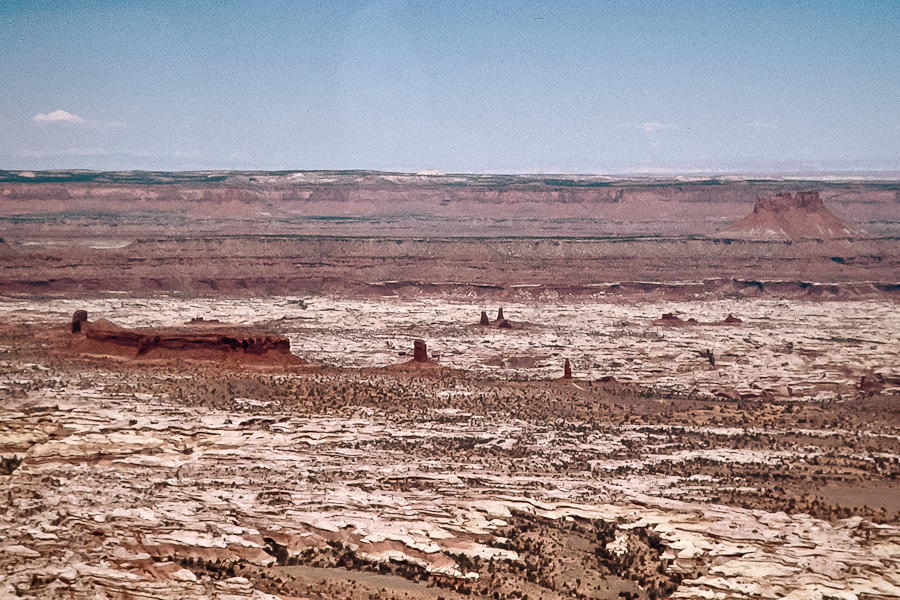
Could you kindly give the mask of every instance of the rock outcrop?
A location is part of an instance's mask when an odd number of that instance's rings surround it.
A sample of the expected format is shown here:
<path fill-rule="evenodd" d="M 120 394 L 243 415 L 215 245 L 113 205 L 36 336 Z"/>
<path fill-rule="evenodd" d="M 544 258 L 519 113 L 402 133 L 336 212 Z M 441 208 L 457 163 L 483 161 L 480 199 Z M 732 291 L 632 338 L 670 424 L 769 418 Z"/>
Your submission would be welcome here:
<path fill-rule="evenodd" d="M 730 314 L 722 321 L 701 322 L 697 319 L 692 317 L 685 320 L 672 313 L 664 313 L 661 318 L 653 321 L 654 325 L 678 327 L 683 326 L 709 326 L 736 325 L 743 324 L 742 320 Z"/>
<path fill-rule="evenodd" d="M 691 318 L 684 320 L 672 313 L 664 313 L 661 318 L 654 321 L 654 325 L 675 326 L 688 326 L 701 324 L 696 318 Z"/>
<path fill-rule="evenodd" d="M 76 310 L 73 315 L 71 325 L 71 332 L 76 333 L 80 332 L 82 328 L 82 323 L 86 323 L 88 320 L 88 313 L 84 310 Z"/>
<path fill-rule="evenodd" d="M 413 355 L 412 359 L 402 363 L 384 367 L 384 370 L 390 372 L 414 372 L 441 373 L 447 370 L 438 362 L 429 356 L 426 341 L 417 338 L 413 343 Z M 408 356 L 408 353 L 402 351 L 401 356 Z M 431 355 L 437 357 L 437 352 Z"/>
<path fill-rule="evenodd" d="M 735 222 L 727 231 L 738 232 L 754 237 L 798 239 L 809 238 L 839 238 L 853 236 L 856 232 L 826 208 L 818 191 L 802 191 L 794 194 L 788 193 L 779 193 L 774 196 L 758 198 L 752 213 Z"/>
<path fill-rule="evenodd" d="M 486 311 L 482 311 L 479 324 L 477 325 L 484 327 L 495 327 L 503 329 L 512 329 L 521 327 L 522 323 L 518 323 L 515 325 L 504 317 L 502 306 L 498 311 L 496 320 L 490 321 L 487 315 Z"/>
<path fill-rule="evenodd" d="M 178 327 L 126 329 L 102 318 L 90 323 L 84 316 L 86 320 L 77 322 L 88 344 L 81 348 L 88 351 L 101 350 L 130 357 L 167 358 L 181 357 L 204 360 L 221 360 L 227 358 L 256 362 L 297 363 L 303 362 L 290 353 L 290 341 L 283 336 L 262 332 L 251 328 L 212 321 L 197 321 Z"/>
<path fill-rule="evenodd" d="M 858 388 L 862 392 L 870 394 L 877 394 L 882 392 L 886 388 L 887 383 L 883 375 L 879 373 L 872 373 L 861 376 Z"/>
<path fill-rule="evenodd" d="M 413 361 L 415 362 L 424 363 L 429 361 L 427 351 L 427 347 L 426 343 L 422 340 L 414 340 L 414 350 Z"/>
<path fill-rule="evenodd" d="M 565 359 L 564 366 L 564 373 L 563 378 L 566 379 L 572 379 L 572 373 L 569 359 Z"/>

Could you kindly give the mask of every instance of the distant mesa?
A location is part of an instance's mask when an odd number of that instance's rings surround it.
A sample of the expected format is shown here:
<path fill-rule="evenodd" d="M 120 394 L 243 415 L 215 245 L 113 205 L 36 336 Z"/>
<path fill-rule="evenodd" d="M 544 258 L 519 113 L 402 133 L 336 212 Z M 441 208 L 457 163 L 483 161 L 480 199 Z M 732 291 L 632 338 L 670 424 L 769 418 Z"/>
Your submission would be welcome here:
<path fill-rule="evenodd" d="M 678 317 L 673 313 L 664 313 L 659 321 L 665 324 L 679 324 L 693 322 L 697 322 L 696 319 L 689 319 L 687 322 Z"/>
<path fill-rule="evenodd" d="M 71 326 L 73 334 L 83 334 L 83 339 L 79 339 L 74 346 L 75 350 L 87 353 L 106 353 L 133 358 L 165 359 L 170 358 L 182 358 L 213 361 L 230 360 L 276 365 L 303 364 L 303 360 L 290 353 L 290 341 L 284 336 L 264 332 L 248 327 L 197 318 L 182 326 L 172 327 L 127 329 L 102 318 L 92 322 L 88 321 L 86 311 L 75 311 Z"/>
<path fill-rule="evenodd" d="M 727 231 L 741 234 L 755 238 L 800 239 L 808 238 L 815 239 L 848 237 L 860 233 L 851 228 L 826 208 L 818 191 L 802 191 L 795 193 L 779 193 L 774 196 L 758 198 L 752 212 L 733 224 Z"/>
<path fill-rule="evenodd" d="M 206 319 L 201 316 L 199 317 L 194 317 L 185 325 L 195 325 L 218 324 L 222 323 L 217 319 Z"/>
<path fill-rule="evenodd" d="M 730 314 L 722 321 L 716 321 L 702 322 L 697 319 L 692 317 L 685 320 L 672 313 L 664 313 L 661 318 L 653 321 L 653 325 L 678 327 L 681 326 L 709 326 L 732 325 L 738 325 L 743 323 L 743 320 Z"/>
<path fill-rule="evenodd" d="M 672 313 L 664 313 L 661 318 L 654 321 L 655 325 L 677 326 L 686 325 L 695 325 L 700 324 L 698 320 L 694 318 L 691 318 L 684 320 Z"/>

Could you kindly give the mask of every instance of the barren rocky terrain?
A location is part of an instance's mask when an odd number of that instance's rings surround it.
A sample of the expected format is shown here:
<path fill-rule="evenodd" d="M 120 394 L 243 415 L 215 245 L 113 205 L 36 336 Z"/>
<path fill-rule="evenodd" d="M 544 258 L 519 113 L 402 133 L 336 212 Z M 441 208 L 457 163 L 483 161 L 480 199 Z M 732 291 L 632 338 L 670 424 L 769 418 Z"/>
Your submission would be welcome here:
<path fill-rule="evenodd" d="M 810 189 L 808 182 L 614 182 L 593 178 L 426 177 L 363 173 L 204 174 L 66 173 L 5 174 L 0 276 L 0 598 L 538 598 L 867 599 L 900 597 L 900 280 L 895 183 L 819 182 L 826 207 L 855 228 L 849 237 L 728 238 L 726 227 L 752 210 L 757 195 Z M 273 219 L 257 213 L 264 195 L 275 213 L 345 209 L 347 220 Z M 384 198 L 423 206 L 420 216 L 386 212 Z M 635 205 L 671 211 L 614 222 L 610 214 L 633 215 Z M 462 207 L 476 204 L 491 217 L 479 223 Z M 426 344 L 428 362 L 412 360 L 415 340 Z M 484 230 L 474 237 L 452 231 L 468 224 Z M 630 202 L 632 209 L 608 214 L 600 208 Z M 225 187 L 237 198 L 221 203 Z"/>

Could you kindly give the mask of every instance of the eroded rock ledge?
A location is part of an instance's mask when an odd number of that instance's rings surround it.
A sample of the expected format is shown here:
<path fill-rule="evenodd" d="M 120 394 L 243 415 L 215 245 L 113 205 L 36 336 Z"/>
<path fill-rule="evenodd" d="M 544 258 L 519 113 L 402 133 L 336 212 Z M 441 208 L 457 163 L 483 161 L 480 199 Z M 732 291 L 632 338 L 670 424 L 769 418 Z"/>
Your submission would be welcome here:
<path fill-rule="evenodd" d="M 83 311 L 77 311 L 73 321 L 73 333 L 83 333 L 83 338 L 76 341 L 74 349 L 81 352 L 92 353 L 102 352 L 124 355 L 130 358 L 170 358 L 179 357 L 203 360 L 221 360 L 230 358 L 245 361 L 278 364 L 299 364 L 304 361 L 290 353 L 290 342 L 286 337 L 232 324 L 196 319 L 182 326 L 172 327 L 126 329 L 105 319 L 89 322 Z"/>

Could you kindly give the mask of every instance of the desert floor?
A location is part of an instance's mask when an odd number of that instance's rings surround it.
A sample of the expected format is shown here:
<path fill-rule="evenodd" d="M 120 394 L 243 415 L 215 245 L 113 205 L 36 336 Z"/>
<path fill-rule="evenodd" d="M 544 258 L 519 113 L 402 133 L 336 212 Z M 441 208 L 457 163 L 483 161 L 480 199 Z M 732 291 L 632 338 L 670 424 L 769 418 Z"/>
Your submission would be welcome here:
<path fill-rule="evenodd" d="M 494 318 L 497 304 L 467 298 L 193 297 L 109 294 L 84 297 L 10 295 L 0 299 L 3 470 L 0 475 L 2 594 L 25 597 L 267 598 L 462 598 L 656 598 L 884 598 L 900 595 L 900 403 L 897 304 L 885 299 L 826 302 L 768 299 L 609 302 L 527 299 L 502 305 L 514 329 L 476 326 L 482 309 Z M 125 326 L 168 326 L 196 317 L 253 325 L 286 335 L 306 365 L 282 367 L 223 360 L 144 359 L 82 350 L 67 323 L 77 308 Z M 414 339 L 425 339 L 435 363 L 426 367 L 406 366 Z M 660 324 L 663 312 L 700 321 L 695 325 Z M 563 359 L 570 359 L 575 377 L 561 380 Z M 731 313 L 743 323 L 720 324 Z M 875 387 L 858 389 L 864 375 Z"/>

